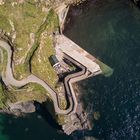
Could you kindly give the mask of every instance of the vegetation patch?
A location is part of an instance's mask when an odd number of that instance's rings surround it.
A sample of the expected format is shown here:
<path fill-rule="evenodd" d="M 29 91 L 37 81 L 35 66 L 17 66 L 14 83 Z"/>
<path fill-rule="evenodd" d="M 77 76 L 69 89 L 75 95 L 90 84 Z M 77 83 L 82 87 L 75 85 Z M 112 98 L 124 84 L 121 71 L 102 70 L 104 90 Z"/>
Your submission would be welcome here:
<path fill-rule="evenodd" d="M 8 97 L 9 101 L 13 103 L 20 102 L 35 101 L 42 103 L 42 102 L 46 101 L 46 99 L 50 98 L 50 96 L 46 90 L 40 85 L 33 83 L 31 83 L 24 86 L 25 87 L 19 88 L 13 87 L 13 88 L 8 91 L 10 91 L 8 95 L 9 95 Z"/>
<path fill-rule="evenodd" d="M 8 56 L 6 55 L 8 55 L 6 51 L 7 50 L 5 50 L 1 48 L 0 49 L 1 49 L 0 56 L 0 76 L 1 74 L 1 73 L 6 71 L 7 59 Z"/>
<path fill-rule="evenodd" d="M 55 88 L 57 80 L 57 75 L 51 65 L 49 61 L 49 57 L 55 53 L 53 45 L 54 41 L 53 34 L 59 30 L 59 20 L 57 15 L 53 10 L 49 10 L 48 13 L 42 11 L 43 3 L 38 4 L 33 0 L 27 0 L 21 4 L 17 3 L 13 0 L 6 0 L 4 5 L 0 5 L 0 21 L 3 20 L 0 25 L 0 28 L 10 33 L 10 35 L 14 41 L 14 52 L 13 56 L 14 66 L 14 77 L 19 80 L 23 79 L 30 74 L 30 70 L 35 75 L 41 79 L 48 83 Z M 14 103 L 19 102 L 36 101 L 41 103 L 46 101 L 47 98 L 52 102 L 50 95 L 42 86 L 37 84 L 33 83 L 28 84 L 21 88 L 13 87 L 9 89 L 4 89 L 3 82 L 0 82 L 0 108 L 4 108 L 6 103 L 10 103 L 8 102 Z M 7 52 L 3 49 L 3 60 L 0 64 L 0 73 L 5 70 L 7 62 Z M 66 104 L 64 100 L 61 103 L 62 108 L 66 108 Z M 63 114 L 60 118 L 60 122 L 64 122 Z M 13 33 L 16 36 L 13 39 Z M 33 35 L 33 38 L 30 36 Z M 31 70 L 30 68 L 31 65 Z"/>
<path fill-rule="evenodd" d="M 97 58 L 96 62 L 100 67 L 104 76 L 108 77 L 112 75 L 113 73 L 113 69 L 105 64 L 99 60 Z"/>
<path fill-rule="evenodd" d="M 52 10 L 49 11 L 48 14 L 42 11 L 42 8 L 44 3 L 37 3 L 33 0 L 28 0 L 20 4 L 15 2 L 14 0 L 7 0 L 4 5 L 0 5 L 0 20 L 3 22 L 0 22 L 0 28 L 1 28 L 7 32 L 11 33 L 11 38 L 14 31 L 16 33 L 16 37 L 14 41 L 14 53 L 13 57 L 14 63 L 14 74 L 15 78 L 20 80 L 21 79 L 25 78 L 26 76 L 30 74 L 29 67 L 30 67 L 29 62 L 31 62 L 33 66 L 32 67 L 32 72 L 43 80 L 50 83 L 51 85 L 55 85 L 57 80 L 57 76 L 55 72 L 49 62 L 49 56 L 55 53 L 54 51 L 53 44 L 53 38 L 52 34 L 57 30 L 58 30 L 59 24 L 58 18 L 56 13 Z M 31 83 L 19 89 L 15 88 L 11 89 L 8 93 L 8 100 L 12 102 L 23 101 L 27 101 L 34 100 L 40 102 L 41 102 L 45 101 L 47 96 L 49 96 L 49 95 L 45 89 L 41 86 L 37 84 L 33 83 Z M 0 65 L 0 73 L 5 70 L 7 62 L 7 52 L 4 50 L 2 50 L 3 54 L 3 63 L 1 60 Z M 34 39 L 32 41 L 30 35 L 32 34 L 34 35 Z"/>
<path fill-rule="evenodd" d="M 31 49 L 32 45 L 30 45 L 31 40 L 30 39 L 30 34 L 32 33 L 36 33 L 44 21 L 44 20 L 46 17 L 46 13 L 41 11 L 43 10 L 42 9 L 43 3 L 38 4 L 33 0 L 28 0 L 23 3 L 19 4 L 14 2 L 16 1 L 13 0 L 6 0 L 4 5 L 1 5 L 0 8 L 0 19 L 4 19 L 3 20 L 0 25 L 0 27 L 8 32 L 11 32 L 11 27 L 9 23 L 10 20 L 12 22 L 14 27 L 13 27 L 12 31 L 16 33 L 16 37 L 14 41 L 15 45 L 14 52 L 14 74 L 16 78 L 21 79 L 28 75 L 29 73 L 26 65 L 24 62 L 27 54 L 30 49 Z M 12 37 L 12 32 L 11 35 Z"/>
<path fill-rule="evenodd" d="M 48 14 L 46 22 L 47 24 L 45 29 L 42 33 L 37 43 L 35 43 L 39 45 L 38 48 L 33 56 L 31 63 L 32 68 L 32 72 L 40 78 L 47 82 L 52 86 L 55 87 L 57 81 L 57 77 L 56 73 L 52 67 L 49 61 L 49 57 L 54 54 L 55 54 L 53 43 L 53 35 L 51 34 L 57 30 L 58 30 L 59 23 L 58 18 L 56 14 L 53 10 L 50 10 L 50 12 Z"/>
<path fill-rule="evenodd" d="M 0 109 L 2 109 L 6 107 L 7 96 L 6 96 L 3 85 L 0 83 Z"/>
<path fill-rule="evenodd" d="M 4 16 L 0 14 L 0 29 L 3 29 L 7 32 L 11 32 L 11 27 L 9 22 L 7 18 Z"/>

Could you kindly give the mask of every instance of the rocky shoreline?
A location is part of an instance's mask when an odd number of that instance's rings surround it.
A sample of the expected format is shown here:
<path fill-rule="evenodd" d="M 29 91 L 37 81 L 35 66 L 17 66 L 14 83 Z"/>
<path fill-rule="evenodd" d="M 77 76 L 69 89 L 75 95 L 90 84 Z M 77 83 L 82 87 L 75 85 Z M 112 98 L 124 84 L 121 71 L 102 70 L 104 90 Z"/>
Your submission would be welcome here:
<path fill-rule="evenodd" d="M 8 103 L 8 106 L 5 108 L 1 110 L 0 111 L 2 113 L 4 113 L 16 116 L 22 116 L 27 114 L 28 113 L 32 113 L 36 111 L 36 106 L 34 105 L 34 101 L 22 102 L 18 101 L 20 102 L 12 103 Z M 84 119 L 84 120 L 83 119 L 83 118 L 80 118 L 78 123 L 81 124 L 83 123 L 83 126 L 80 125 L 80 129 L 83 128 L 85 128 L 86 130 L 87 126 L 85 125 L 89 125 L 89 122 L 85 123 L 86 122 L 81 122 L 86 120 L 87 121 L 88 121 L 86 116 L 85 115 L 87 114 L 83 114 Z M 9 44 L 12 44 L 11 46 L 14 45 L 11 42 L 11 40 L 5 32 L 1 31 L 1 39 L 2 39 L 6 40 Z M 78 109 L 82 111 L 79 111 L 79 114 L 76 114 L 80 117 L 82 117 L 81 113 L 84 112 L 83 107 L 82 109 L 82 104 L 79 104 L 79 106 L 80 108 Z M 75 118 L 69 118 L 69 120 L 66 116 L 68 122 L 68 120 L 71 121 L 71 119 L 76 119 L 77 121 L 77 116 L 72 116 Z M 65 131 L 65 127 L 63 124 L 64 129 Z M 63 25 L 59 26 L 62 27 L 63 27 Z M 61 22 L 64 23 L 66 22 Z M 76 129 L 75 127 L 74 129 Z M 63 9 L 62 10 L 63 12 Z"/>
<path fill-rule="evenodd" d="M 78 109 L 76 110 L 80 111 L 70 116 L 66 116 L 66 120 L 64 120 L 68 122 L 66 124 L 62 125 L 65 132 L 66 129 L 64 128 L 71 126 L 71 122 L 74 120 L 76 120 L 75 124 L 76 123 L 81 126 L 74 127 L 72 125 L 72 133 L 74 128 L 74 130 L 77 130 L 78 127 L 80 132 L 84 131 L 83 130 L 83 129 L 87 129 L 91 130 L 93 126 L 93 121 L 94 120 L 90 119 L 94 117 L 90 114 L 91 115 L 87 115 L 89 111 L 90 110 L 86 110 L 85 112 L 82 101 L 80 99 L 79 93 L 82 91 L 79 91 L 78 87 L 76 85 L 75 91 L 77 91 L 77 99 L 79 103 L 78 105 Z M 27 113 L 31 113 L 36 111 L 36 108 L 34 104 L 34 101 L 29 101 L 27 102 L 18 102 L 13 104 L 11 103 L 8 104 L 9 107 L 3 110 L 0 111 L 3 113 L 11 114 L 14 115 L 19 116 L 23 115 Z M 64 12 L 66 14 L 62 20 L 63 21 L 59 21 L 63 24 L 60 24 L 60 30 L 65 30 L 65 23 L 66 17 L 68 12 L 67 8 L 67 5 L 66 5 L 60 9 L 60 19 Z M 83 5 L 81 5 L 79 6 L 83 8 L 85 6 L 84 3 L 86 4 L 90 4 L 86 2 L 84 2 Z M 82 12 L 80 11 L 79 11 L 74 13 L 77 14 L 77 16 Z M 7 39 L 7 35 L 3 34 L 5 39 Z M 68 133 L 69 134 L 71 133 L 71 129 Z M 77 123 L 77 119 L 78 117 L 78 121 Z M 66 13 L 65 11 L 66 9 Z M 63 27 L 64 29 L 62 29 Z"/>
<path fill-rule="evenodd" d="M 78 111 L 77 113 L 72 115 L 73 116 L 65 116 L 65 119 L 70 123 L 67 123 L 62 126 L 64 130 L 65 131 L 66 129 L 64 128 L 69 127 L 67 128 L 71 127 L 71 121 L 74 120 L 76 121 L 75 123 L 79 123 L 77 124 L 81 126 L 73 127 L 72 125 L 72 129 L 73 132 L 73 129 L 77 130 L 77 127 L 80 129 L 81 129 L 80 132 L 83 129 L 87 129 L 91 130 L 93 126 L 93 121 L 89 118 L 92 118 L 92 116 L 87 115 L 88 110 L 85 112 L 82 101 L 81 102 L 79 94 L 80 92 L 77 86 L 75 86 L 75 90 L 77 95 L 78 105 Z M 2 113 L 4 113 L 12 115 L 20 116 L 24 115 L 28 113 L 32 113 L 36 111 L 36 106 L 34 105 L 34 101 L 22 102 L 18 101 L 20 102 L 12 103 L 8 103 L 8 107 L 0 111 Z M 65 21 L 68 19 L 66 19 L 69 8 L 68 9 L 67 5 L 65 5 L 59 8 L 58 6 L 58 15 L 60 18 L 59 20 L 60 24 L 60 30 L 65 30 Z M 11 38 L 10 40 L 8 36 L 5 32 L 1 32 L 1 38 L 2 38 L 6 40 L 11 44 L 12 47 L 14 45 L 11 43 Z M 90 4 L 86 2 L 83 3 L 78 6 L 81 7 L 86 6 L 83 4 Z M 64 14 L 66 15 L 62 17 L 61 19 L 61 15 L 65 15 Z M 67 133 L 71 133 L 71 130 L 70 132 L 66 132 Z M 77 122 L 77 118 L 78 118 L 78 122 Z"/>
<path fill-rule="evenodd" d="M 132 0 L 136 5 L 140 8 L 140 0 Z"/>
<path fill-rule="evenodd" d="M 7 104 L 4 109 L 0 109 L 0 112 L 3 113 L 4 113 L 17 116 L 21 116 L 26 114 L 27 113 L 32 113 L 36 111 L 36 108 L 34 104 L 34 101 L 21 102 L 19 101 L 16 103 L 7 103 Z M 10 36 L 8 35 L 10 34 L 5 31 L 1 29 L 0 30 L 0 39 L 1 39 L 5 41 L 9 44 L 10 44 L 10 46 L 14 47 L 13 38 Z M 58 7 L 62 5 L 63 4 L 59 2 L 61 1 L 58 1 L 52 5 L 52 8 L 56 9 L 56 7 Z M 5 1 L 1 0 L 0 3 L 0 5 L 4 5 L 5 3 Z M 71 2 L 73 1 L 68 1 L 67 5 L 68 3 L 68 5 L 73 3 Z M 17 3 L 19 2 L 15 3 L 15 4 L 19 4 Z M 51 3 L 50 4 L 51 6 Z"/>

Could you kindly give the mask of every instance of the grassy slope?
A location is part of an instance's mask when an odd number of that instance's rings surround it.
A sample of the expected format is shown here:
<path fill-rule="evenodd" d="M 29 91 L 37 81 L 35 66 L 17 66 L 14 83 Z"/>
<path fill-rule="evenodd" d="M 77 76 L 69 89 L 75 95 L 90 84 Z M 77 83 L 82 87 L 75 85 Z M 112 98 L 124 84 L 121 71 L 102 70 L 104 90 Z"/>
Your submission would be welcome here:
<path fill-rule="evenodd" d="M 9 29 L 11 29 L 8 23 L 9 19 L 13 23 L 16 31 L 16 39 L 14 43 L 16 44 L 14 56 L 15 64 L 15 69 L 14 73 L 16 78 L 21 78 L 25 77 L 28 73 L 28 70 L 24 64 L 24 60 L 25 58 L 27 53 L 30 48 L 28 47 L 28 43 L 30 43 L 30 41 L 29 37 L 30 33 L 36 33 L 40 27 L 43 22 L 44 22 L 44 18 L 46 17 L 46 13 L 42 12 L 42 7 L 36 6 L 36 5 L 33 0 L 30 0 L 30 2 L 26 2 L 22 4 L 13 6 L 11 4 L 11 0 L 6 0 L 5 4 L 1 6 L 0 7 L 0 17 L 4 19 L 5 20 L 0 21 L 0 28 L 1 28 L 9 32 L 12 31 Z M 22 59 L 23 59 L 23 61 L 20 62 L 22 63 L 17 63 Z"/>
<path fill-rule="evenodd" d="M 13 103 L 18 101 L 20 102 L 33 101 L 37 101 L 41 103 L 45 101 L 46 101 L 47 98 L 50 98 L 50 96 L 43 87 L 37 84 L 29 83 L 31 84 L 28 84 L 23 87 L 18 89 L 16 88 L 11 89 L 8 95 L 8 100 L 10 100 L 10 102 L 14 102 Z"/>
<path fill-rule="evenodd" d="M 4 89 L 2 84 L 0 82 L 0 109 L 3 108 L 7 107 L 6 106 L 6 103 L 7 97 L 6 97 Z"/>
<path fill-rule="evenodd" d="M 47 18 L 47 23 L 46 28 L 43 33 L 42 33 L 39 41 L 37 42 L 40 42 L 38 50 L 35 53 L 32 60 L 32 72 L 39 77 L 44 80 L 48 82 L 54 87 L 57 80 L 57 76 L 55 72 L 50 63 L 48 58 L 53 54 L 55 54 L 53 47 L 53 39 L 52 32 L 57 30 L 59 25 L 58 20 L 58 18 L 56 14 L 53 10 L 51 10 L 48 15 Z"/>
<path fill-rule="evenodd" d="M 11 28 L 10 24 L 8 20 L 4 15 L 0 14 L 0 29 L 4 29 L 6 32 L 11 32 Z"/>
<path fill-rule="evenodd" d="M 44 80 L 48 82 L 49 81 L 52 86 L 55 86 L 55 81 L 56 83 L 57 78 L 56 74 L 50 65 L 48 58 L 51 54 L 54 54 L 53 43 L 53 39 L 51 35 L 58 27 L 58 18 L 54 11 L 52 10 L 51 9 L 47 16 L 47 14 L 41 11 L 41 6 L 37 8 L 35 4 L 34 6 L 33 0 L 30 0 L 31 3 L 25 3 L 21 5 L 17 5 L 14 7 L 11 6 L 11 1 L 7 0 L 5 5 L 0 6 L 0 15 L 1 17 L 6 19 L 1 22 L 0 20 L 0 28 L 1 28 L 8 32 L 11 32 L 11 27 L 8 25 L 10 25 L 8 21 L 10 20 L 14 23 L 16 32 L 15 48 L 14 55 L 14 59 L 15 61 L 19 60 L 24 57 L 25 61 L 25 62 L 14 66 L 15 73 L 14 73 L 16 78 L 23 77 L 27 76 L 29 74 L 28 67 L 29 61 L 31 56 L 34 54 L 33 58 L 32 63 L 32 70 L 34 74 L 35 74 Z M 16 89 L 13 89 L 8 92 L 7 101 L 15 102 L 20 101 L 26 101 L 35 100 L 39 102 L 42 102 L 46 100 L 46 99 L 49 95 L 45 89 L 39 85 L 31 83 L 20 89 L 14 88 Z M 28 51 L 29 36 L 30 32 L 35 34 L 35 41 L 33 46 Z M 1 72 L 4 67 L 5 67 L 5 63 L 4 62 L 0 68 Z M 39 56 L 41 59 L 41 63 L 38 63 Z M 41 53 L 39 55 L 38 52 L 40 49 Z M 6 52 L 3 57 L 6 58 Z M 34 52 L 33 54 L 34 50 L 36 50 L 36 51 L 35 55 Z M 44 34 L 47 33 L 46 35 L 41 35 Z M 1 89 L 1 93 L 3 93 L 2 91 Z M 3 60 L 6 61 L 6 59 Z M 43 70 L 43 72 L 40 71 Z"/>
<path fill-rule="evenodd" d="M 5 72 L 6 69 L 6 65 L 7 65 L 7 57 L 8 57 L 7 51 L 1 48 L 0 48 L 2 50 L 2 56 L 0 55 L 0 77 L 2 72 Z M 4 73 L 5 74 L 5 73 Z M 1 77 L 0 78 L 1 78 Z"/>

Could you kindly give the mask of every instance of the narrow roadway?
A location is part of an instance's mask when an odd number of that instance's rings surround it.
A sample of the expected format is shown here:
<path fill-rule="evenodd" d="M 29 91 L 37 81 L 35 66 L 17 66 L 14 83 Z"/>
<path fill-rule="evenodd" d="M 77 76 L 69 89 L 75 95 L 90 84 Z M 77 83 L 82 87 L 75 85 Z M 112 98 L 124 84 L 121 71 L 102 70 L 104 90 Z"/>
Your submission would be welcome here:
<path fill-rule="evenodd" d="M 64 84 L 66 89 L 66 96 L 68 97 L 69 103 L 70 104 L 68 108 L 66 110 L 62 110 L 59 106 L 58 96 L 56 91 L 47 83 L 41 79 L 36 76 L 32 74 L 28 76 L 28 77 L 24 79 L 19 81 L 14 78 L 12 70 L 12 57 L 13 53 L 10 45 L 6 42 L 2 40 L 0 40 L 0 47 L 1 47 L 5 50 L 6 50 L 8 55 L 7 59 L 6 72 L 5 70 L 2 74 L 2 79 L 6 86 L 13 85 L 11 86 L 21 87 L 29 83 L 35 83 L 39 84 L 45 88 L 49 93 L 50 94 L 54 104 L 54 108 L 56 113 L 61 114 L 66 114 L 75 113 L 76 111 L 77 105 L 77 101 L 74 90 L 73 91 L 72 83 L 73 83 L 80 80 L 87 78 L 86 72 L 86 68 L 83 66 L 79 64 L 71 58 L 68 56 L 66 55 L 64 56 L 75 64 L 81 67 L 82 70 L 80 72 L 68 75 L 64 80 Z"/>

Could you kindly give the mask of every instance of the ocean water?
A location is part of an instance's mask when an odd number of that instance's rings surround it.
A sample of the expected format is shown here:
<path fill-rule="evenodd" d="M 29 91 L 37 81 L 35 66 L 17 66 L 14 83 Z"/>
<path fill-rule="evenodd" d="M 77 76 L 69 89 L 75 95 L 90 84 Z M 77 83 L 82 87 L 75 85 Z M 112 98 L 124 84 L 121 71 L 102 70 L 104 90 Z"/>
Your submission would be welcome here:
<path fill-rule="evenodd" d="M 66 27 L 65 34 L 86 50 L 95 56 L 99 59 L 113 68 L 114 72 L 112 76 L 108 77 L 101 76 L 93 77 L 85 81 L 79 83 L 82 88 L 82 99 L 85 103 L 85 107 L 89 106 L 95 111 L 99 111 L 101 116 L 99 120 L 94 122 L 94 126 L 93 130 L 79 133 L 72 137 L 67 136 L 59 132 L 50 125 L 45 118 L 36 113 L 30 114 L 25 117 L 17 118 L 11 116 L 5 115 L 0 115 L 0 140 L 67 140 L 76 139 L 81 140 L 85 136 L 95 137 L 100 140 L 140 140 L 140 10 L 131 3 L 131 0 L 94 0 L 83 9 L 83 6 L 81 6 L 72 10 L 72 15 Z"/>
<path fill-rule="evenodd" d="M 99 120 L 95 121 L 95 125 L 92 131 L 86 132 L 82 135 L 93 136 L 99 139 L 112 140 L 140 140 L 140 10 L 129 0 L 94 0 L 83 9 L 83 6 L 77 8 L 73 8 L 65 30 L 65 34 L 86 50 L 108 65 L 114 69 L 113 75 L 109 77 L 100 76 L 94 77 L 80 83 L 83 94 L 83 100 L 88 107 L 91 106 L 94 111 L 99 111 L 101 116 Z"/>
<path fill-rule="evenodd" d="M 51 126 L 45 118 L 36 113 L 32 113 L 34 114 L 26 115 L 28 116 L 18 118 L 6 115 L 1 115 L 0 118 L 0 140 L 60 140 L 64 139 L 70 140 L 71 138 L 65 135 L 61 132 L 58 132 L 55 128 Z"/>

